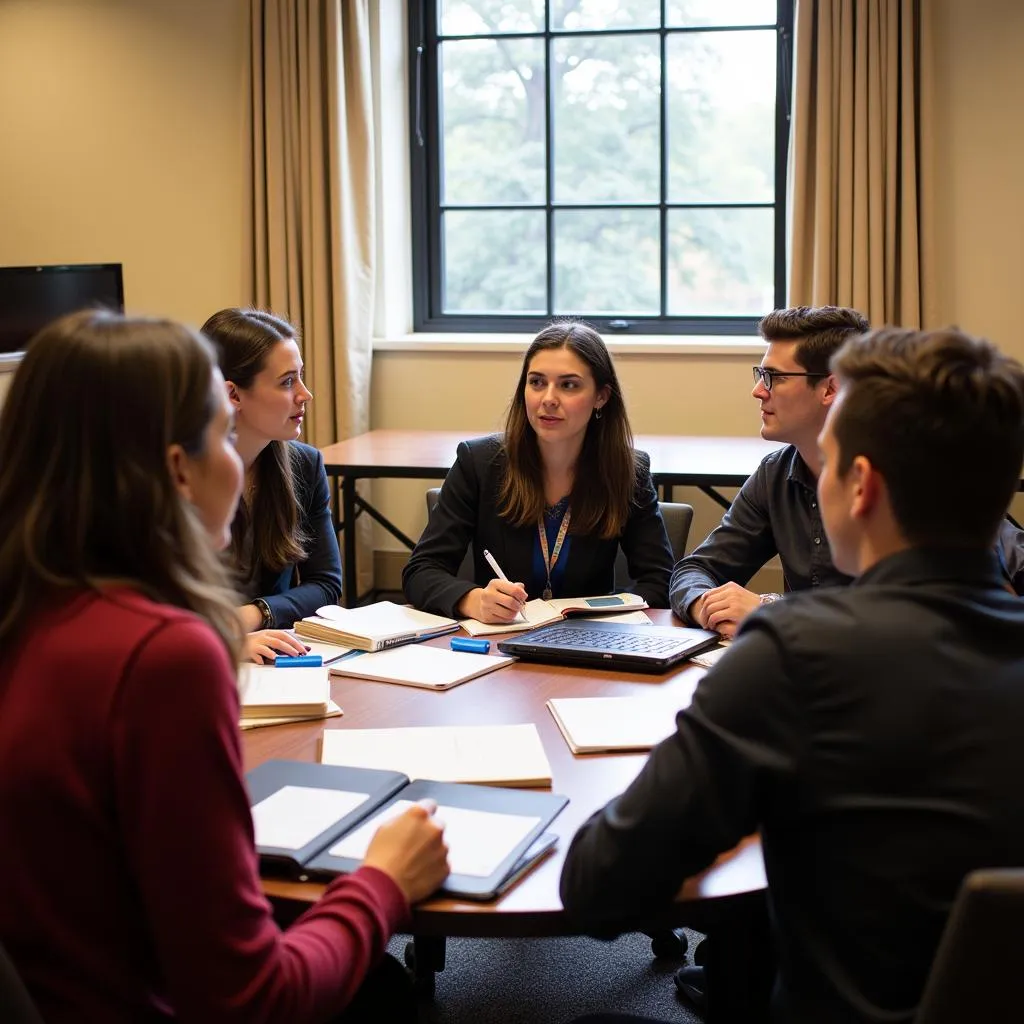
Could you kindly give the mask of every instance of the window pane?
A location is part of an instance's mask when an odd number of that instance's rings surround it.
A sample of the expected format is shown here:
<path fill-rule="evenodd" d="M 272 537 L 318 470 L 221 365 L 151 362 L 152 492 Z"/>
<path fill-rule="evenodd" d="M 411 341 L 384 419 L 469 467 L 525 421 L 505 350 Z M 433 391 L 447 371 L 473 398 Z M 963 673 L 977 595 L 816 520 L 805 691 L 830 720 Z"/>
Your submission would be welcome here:
<path fill-rule="evenodd" d="M 551 23 L 553 31 L 562 30 L 634 28 L 660 27 L 660 0 L 551 0 Z"/>
<path fill-rule="evenodd" d="M 660 258 L 659 215 L 657 210 L 561 210 L 554 213 L 555 287 L 554 311 L 561 313 L 657 315 L 660 308 Z"/>
<path fill-rule="evenodd" d="M 479 313 L 512 312 L 544 315 L 546 311 L 546 260 L 545 215 L 543 211 L 448 211 L 442 215 L 444 275 L 443 289 L 445 313 Z"/>
<path fill-rule="evenodd" d="M 774 211 L 770 209 L 689 209 L 668 212 L 668 313 L 678 315 L 760 315 L 774 307 Z"/>
<path fill-rule="evenodd" d="M 666 26 L 714 26 L 775 24 L 777 17 L 777 0 L 692 0 L 666 0 Z"/>
<path fill-rule="evenodd" d="M 545 160 L 546 156 L 544 44 L 542 39 L 521 40 L 479 40 L 442 43 L 439 60 L 442 78 L 442 204 L 544 203 L 546 195 Z"/>
<path fill-rule="evenodd" d="M 658 202 L 660 177 L 660 49 L 657 35 L 610 37 L 592 36 L 558 39 L 553 44 L 552 76 L 554 132 L 554 197 L 557 202 Z"/>
<path fill-rule="evenodd" d="M 544 31 L 545 0 L 440 0 L 439 24 L 441 35 L 469 35 L 532 31 Z"/>
<path fill-rule="evenodd" d="M 775 192 L 774 169 L 774 121 L 776 66 L 775 32 L 766 30 L 672 35 L 667 41 L 669 202 L 773 202 Z"/>

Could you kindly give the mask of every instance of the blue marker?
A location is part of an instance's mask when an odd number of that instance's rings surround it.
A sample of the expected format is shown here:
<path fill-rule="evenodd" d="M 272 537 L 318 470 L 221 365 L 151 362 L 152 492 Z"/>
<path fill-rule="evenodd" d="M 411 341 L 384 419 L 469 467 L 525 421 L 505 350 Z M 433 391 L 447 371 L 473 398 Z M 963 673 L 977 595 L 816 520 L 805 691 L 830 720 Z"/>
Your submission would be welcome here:
<path fill-rule="evenodd" d="M 321 655 L 306 654 L 297 656 L 277 656 L 274 662 L 275 667 L 286 668 L 315 667 L 322 667 L 323 661 Z"/>
<path fill-rule="evenodd" d="M 490 645 L 489 641 L 482 639 L 456 637 L 451 639 L 450 644 L 450 649 L 454 651 L 460 651 L 474 653 L 485 654 L 489 653 Z"/>

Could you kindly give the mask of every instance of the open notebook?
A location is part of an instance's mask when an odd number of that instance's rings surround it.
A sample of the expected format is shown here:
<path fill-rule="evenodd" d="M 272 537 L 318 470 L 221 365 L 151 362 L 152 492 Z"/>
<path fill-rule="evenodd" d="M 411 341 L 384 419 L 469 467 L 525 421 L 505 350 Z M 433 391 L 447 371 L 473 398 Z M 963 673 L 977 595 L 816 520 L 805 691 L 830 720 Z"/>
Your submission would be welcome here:
<path fill-rule="evenodd" d="M 301 637 L 367 651 L 376 651 L 441 635 L 457 630 L 459 625 L 456 620 L 424 612 L 388 601 L 383 601 L 361 607 L 349 609 L 334 605 L 317 608 L 317 615 L 304 618 L 294 624 L 294 632 Z"/>
<path fill-rule="evenodd" d="M 508 787 L 544 787 L 552 784 L 551 767 L 535 724 L 448 726 L 425 726 L 376 729 L 328 729 L 323 733 L 321 763 L 399 771 L 410 778 L 472 783 Z"/>
<path fill-rule="evenodd" d="M 611 595 L 545 600 L 537 599 L 527 602 L 519 619 L 507 624 L 488 624 L 475 619 L 461 620 L 461 627 L 472 636 L 485 636 L 515 632 L 535 628 L 565 619 L 570 616 L 595 617 L 615 616 L 617 620 L 622 613 L 634 613 L 639 617 L 622 617 L 625 621 L 642 624 L 651 622 L 641 610 L 648 607 L 647 602 L 640 596 L 628 592 Z"/>
<path fill-rule="evenodd" d="M 494 789 L 422 780 L 412 782 L 402 773 L 287 761 L 267 761 L 247 774 L 256 845 L 264 871 L 302 878 L 328 878 L 357 869 L 378 826 L 417 801 L 430 798 L 438 803 L 437 820 L 444 824 L 450 871 L 442 887 L 446 893 L 474 899 L 491 899 L 524 870 L 523 858 L 568 800 L 555 794 Z M 542 845 L 541 853 L 550 847 L 550 840 Z"/>
<path fill-rule="evenodd" d="M 443 648 L 417 644 L 368 653 L 345 659 L 331 668 L 331 675 L 414 686 L 435 690 L 444 690 L 512 664 L 515 659 L 507 656 L 454 651 Z"/>

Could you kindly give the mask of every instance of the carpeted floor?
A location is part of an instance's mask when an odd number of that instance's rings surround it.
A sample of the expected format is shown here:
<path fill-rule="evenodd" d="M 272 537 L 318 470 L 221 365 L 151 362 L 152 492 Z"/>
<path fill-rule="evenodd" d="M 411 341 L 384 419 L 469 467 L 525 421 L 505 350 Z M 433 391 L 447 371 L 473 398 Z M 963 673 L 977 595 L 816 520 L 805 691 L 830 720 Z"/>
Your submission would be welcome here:
<path fill-rule="evenodd" d="M 436 975 L 436 991 L 433 1001 L 423 1001 L 421 1024 L 562 1024 L 587 1013 L 612 1012 L 637 1014 L 679 1024 L 699 1024 L 701 1018 L 677 1000 L 671 976 L 682 960 L 655 961 L 647 935 L 629 934 L 609 943 L 586 938 L 561 938 L 509 940 L 448 939 L 445 969 Z M 396 936 L 388 950 L 401 960 L 408 936 Z M 690 953 L 701 936 L 690 932 Z"/>

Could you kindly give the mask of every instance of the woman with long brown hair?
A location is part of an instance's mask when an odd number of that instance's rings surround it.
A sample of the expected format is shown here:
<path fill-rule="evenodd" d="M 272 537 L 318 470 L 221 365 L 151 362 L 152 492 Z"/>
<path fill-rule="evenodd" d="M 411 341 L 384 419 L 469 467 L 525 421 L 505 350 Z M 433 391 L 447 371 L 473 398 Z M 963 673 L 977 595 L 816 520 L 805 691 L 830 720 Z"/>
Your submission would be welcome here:
<path fill-rule="evenodd" d="M 610 354 L 597 331 L 578 321 L 555 321 L 539 333 L 528 348 L 507 416 L 504 433 L 461 443 L 435 509 L 403 572 L 407 600 L 422 610 L 497 623 L 513 621 L 528 598 L 586 596 L 607 593 L 614 587 L 614 562 L 620 544 L 626 556 L 634 590 L 653 607 L 666 607 L 673 559 L 645 454 L 634 451 L 625 405 Z M 455 576 L 469 544 L 473 547 L 475 579 L 469 582 Z M 509 579 L 499 579 L 484 556 L 485 549 L 494 557 Z"/>
<path fill-rule="evenodd" d="M 296 620 L 314 614 L 319 606 L 337 603 L 342 590 L 340 553 L 330 513 L 328 484 L 322 457 L 316 449 L 298 441 L 307 405 L 313 396 L 303 381 L 303 366 L 296 328 L 286 320 L 258 309 L 228 308 L 211 316 L 201 330 L 217 345 L 220 366 L 235 414 L 237 448 L 245 468 L 245 487 L 232 528 L 230 556 L 238 588 L 248 600 L 238 611 L 248 636 L 245 653 L 255 661 L 272 660 L 278 652 L 290 654 L 302 649 L 301 643 L 285 632 Z"/>
<path fill-rule="evenodd" d="M 441 830 L 423 806 L 380 828 L 359 871 L 334 881 L 317 904 L 284 934 L 275 923 L 260 884 L 237 725 L 239 712 L 234 663 L 241 637 L 234 593 L 216 552 L 227 544 L 242 483 L 242 466 L 233 444 L 233 416 L 212 348 L 200 335 L 172 322 L 85 311 L 57 321 L 32 340 L 0 412 L 0 647 L 0 940 L 48 1024 L 190 1020 L 297 1024 L 324 1020 L 345 1008 L 414 902 L 430 893 L 447 875 Z"/>

